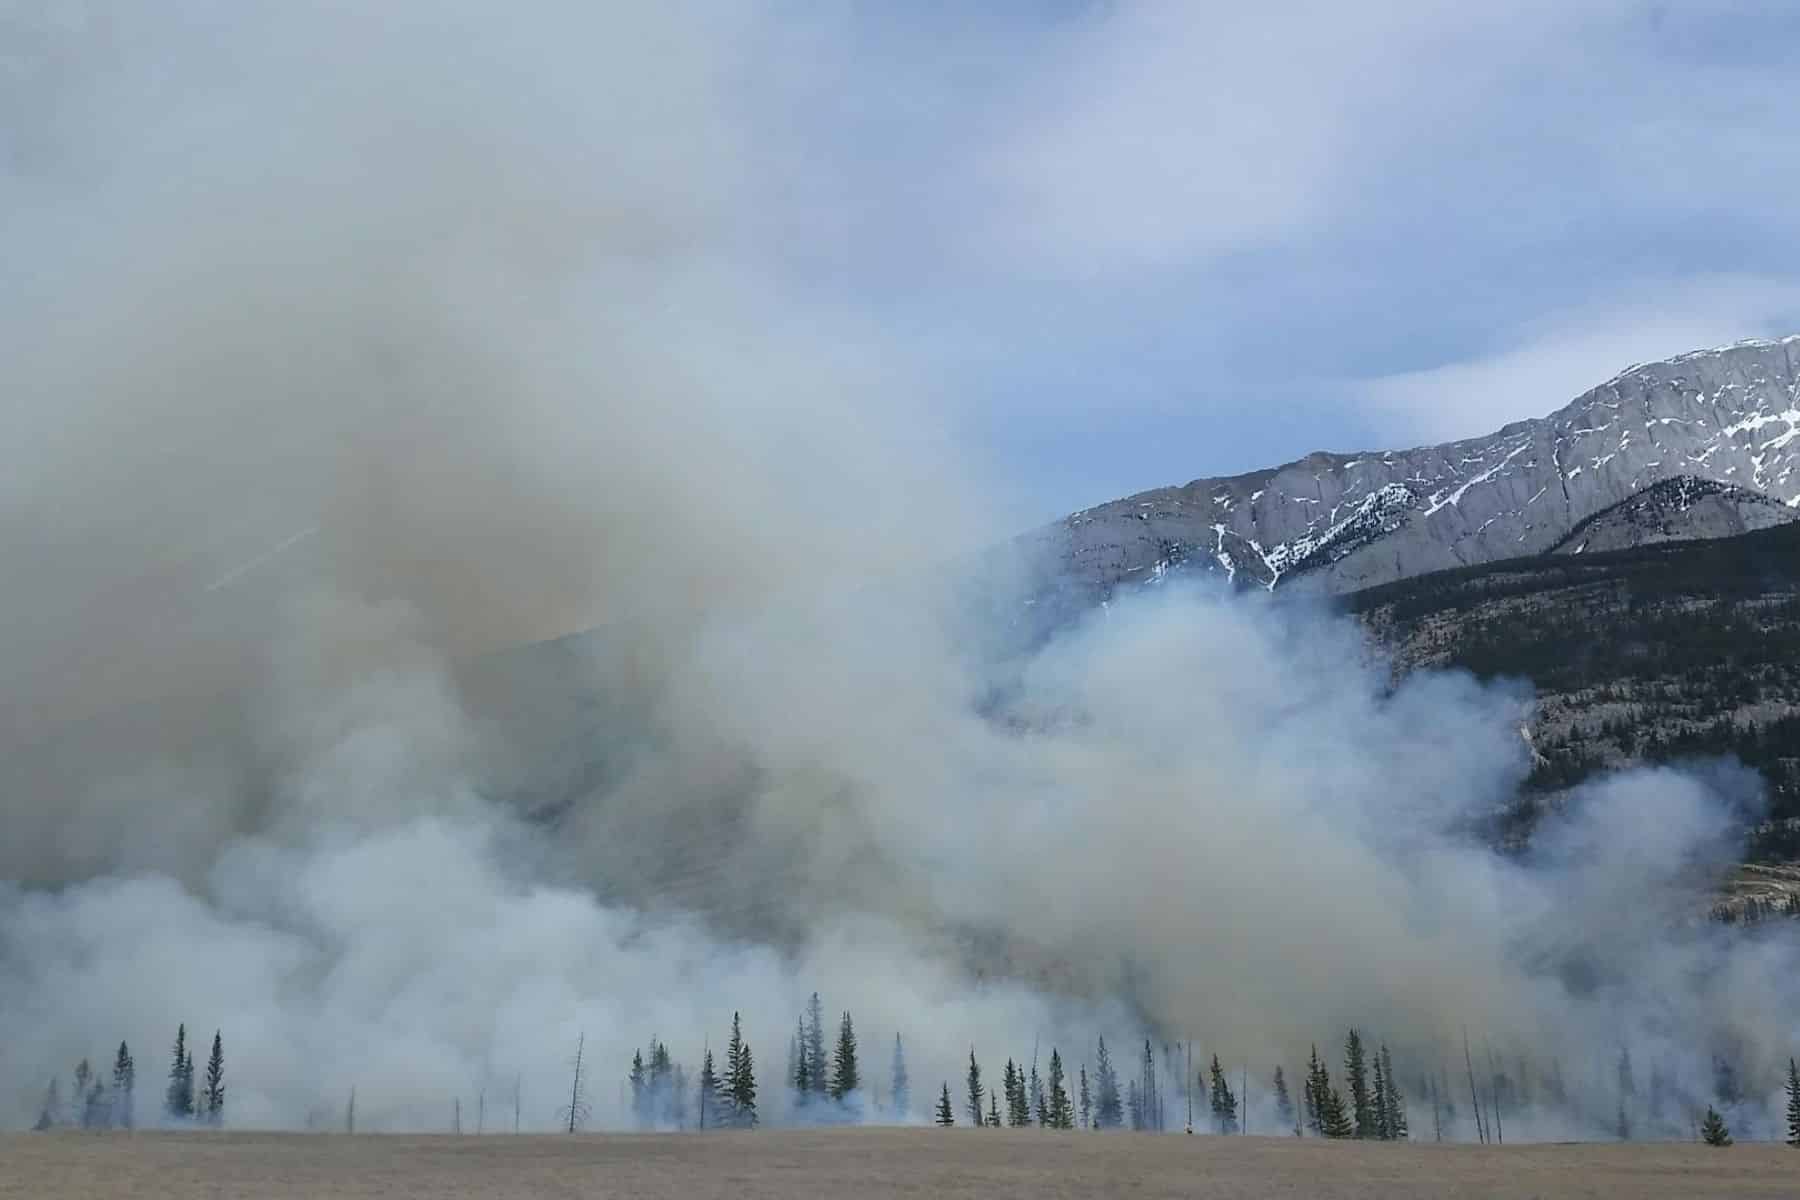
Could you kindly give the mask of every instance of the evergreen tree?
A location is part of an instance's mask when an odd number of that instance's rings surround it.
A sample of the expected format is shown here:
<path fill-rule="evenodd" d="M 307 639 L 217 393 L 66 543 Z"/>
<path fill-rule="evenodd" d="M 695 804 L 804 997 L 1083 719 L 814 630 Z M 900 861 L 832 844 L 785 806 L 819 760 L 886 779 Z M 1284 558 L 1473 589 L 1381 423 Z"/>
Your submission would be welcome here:
<path fill-rule="evenodd" d="M 1703 1141 L 1710 1146 L 1723 1148 L 1734 1144 L 1728 1127 L 1718 1112 L 1709 1104 L 1700 1128 Z"/>
<path fill-rule="evenodd" d="M 1618 1085 L 1618 1106 L 1616 1136 L 1621 1141 L 1629 1141 L 1632 1135 L 1631 1114 L 1636 1091 L 1631 1059 L 1628 1047 L 1622 1045 L 1617 1065 Z"/>
<path fill-rule="evenodd" d="M 175 1031 L 175 1053 L 173 1061 L 169 1065 L 169 1089 L 163 1098 L 163 1113 L 178 1121 L 194 1115 L 194 1056 L 187 1051 L 187 1025 L 181 1025 Z"/>
<path fill-rule="evenodd" d="M 1095 1085 L 1096 1089 L 1094 1119 L 1093 1124 L 1095 1129 L 1115 1129 L 1121 1127 L 1123 1115 L 1118 1081 L 1102 1036 L 1098 1041 Z"/>
<path fill-rule="evenodd" d="M 698 1119 L 700 1128 L 716 1127 L 724 1123 L 720 1115 L 725 1106 L 721 1101 L 721 1083 L 716 1070 L 714 1056 L 708 1047 L 704 1052 L 698 1085 L 697 1098 Z"/>
<path fill-rule="evenodd" d="M 1376 1134 L 1375 1111 L 1371 1101 L 1364 1047 L 1358 1031 L 1350 1029 L 1345 1044 L 1345 1066 L 1347 1085 L 1349 1089 L 1350 1110 L 1357 1138 L 1373 1138 Z"/>
<path fill-rule="evenodd" d="M 833 1072 L 830 1088 L 832 1099 L 841 1102 L 860 1087 L 856 1039 L 850 1013 L 846 1010 L 842 1015 L 837 1043 L 834 1055 Z"/>
<path fill-rule="evenodd" d="M 803 1048 L 807 1064 L 807 1073 L 809 1088 L 814 1094 L 821 1095 L 827 1094 L 829 1086 L 829 1077 L 822 1025 L 822 1005 L 818 993 L 814 992 L 810 998 L 807 1015 L 808 1019 Z"/>
<path fill-rule="evenodd" d="M 1283 1129 L 1293 1127 L 1297 1133 L 1299 1129 L 1294 1109 L 1282 1068 L 1278 1065 L 1275 1069 L 1273 1079 L 1273 1089 L 1275 1097 L 1277 1117 Z"/>
<path fill-rule="evenodd" d="M 107 1129 L 110 1125 L 112 1110 L 104 1079 L 95 1071 L 91 1075 L 86 1094 L 81 1105 L 81 1125 L 83 1129 L 96 1130 Z"/>
<path fill-rule="evenodd" d="M 648 1064 L 648 1107 L 650 1124 L 654 1127 L 666 1127 L 677 1124 L 674 1101 L 674 1070 L 672 1058 L 665 1044 L 653 1038 L 651 1042 L 651 1054 Z"/>
<path fill-rule="evenodd" d="M 1074 1128 L 1074 1114 L 1067 1088 L 1063 1064 L 1058 1051 L 1053 1048 L 1049 1066 L 1047 1113 L 1047 1124 L 1053 1129 L 1068 1130 Z"/>
<path fill-rule="evenodd" d="M 1086 1130 L 1091 1128 L 1091 1099 L 1087 1072 L 1084 1064 L 1080 1067 L 1079 1082 L 1079 1092 L 1080 1118 L 1081 1128 Z"/>
<path fill-rule="evenodd" d="M 956 1124 L 947 1083 L 947 1081 L 943 1083 L 940 1099 L 936 1111 L 936 1125 L 947 1128 Z"/>
<path fill-rule="evenodd" d="M 34 1130 L 40 1132 L 48 1131 L 61 1125 L 63 1121 L 63 1106 L 61 1097 L 59 1080 L 54 1077 L 49 1082 L 37 1122 L 33 1126 Z"/>
<path fill-rule="evenodd" d="M 1043 1088 L 1034 1062 L 1030 1070 L 1027 1082 L 1027 1105 L 1029 1119 L 1041 1127 L 1046 1124 L 1046 1108 Z"/>
<path fill-rule="evenodd" d="M 1001 1128 L 1001 1119 L 998 1107 L 998 1094 L 993 1089 L 989 1089 L 989 1108 L 986 1123 L 989 1128 Z"/>
<path fill-rule="evenodd" d="M 88 1095 L 93 1077 L 93 1073 L 88 1059 L 82 1058 L 73 1071 L 73 1089 L 70 1097 L 73 1123 L 83 1128 L 90 1128 L 90 1115 L 88 1111 Z"/>
<path fill-rule="evenodd" d="M 1218 1134 L 1230 1134 L 1238 1132 L 1237 1101 L 1216 1054 L 1212 1057 L 1209 1074 L 1210 1084 L 1209 1099 L 1214 1131 Z"/>
<path fill-rule="evenodd" d="M 1014 1128 L 1027 1124 L 1029 1119 L 1026 1106 L 1023 1079 L 1013 1060 L 1009 1057 L 1003 1071 L 1003 1090 L 1006 1102 L 1006 1123 Z"/>
<path fill-rule="evenodd" d="M 1372 1066 L 1372 1075 L 1373 1081 L 1371 1103 L 1374 1116 L 1374 1136 L 1380 1140 L 1391 1140 L 1391 1133 L 1388 1126 L 1388 1085 L 1381 1054 L 1377 1052 L 1373 1057 Z"/>
<path fill-rule="evenodd" d="M 728 1108 L 729 1124 L 739 1128 L 752 1128 L 757 1124 L 756 1095 L 752 1051 L 742 1036 L 740 1015 L 734 1011 L 732 1030 L 728 1046 L 724 1084 L 729 1104 Z"/>
<path fill-rule="evenodd" d="M 1321 1105 L 1321 1129 L 1324 1137 L 1335 1139 L 1345 1139 L 1355 1136 L 1355 1126 L 1349 1110 L 1341 1093 L 1333 1086 L 1326 1084 Z"/>
<path fill-rule="evenodd" d="M 795 1093 L 795 1107 L 806 1107 L 812 1092 L 812 1083 L 805 1017 L 803 1015 L 798 1021 L 793 1045 L 796 1051 L 793 1055 L 794 1065 L 791 1080 Z"/>
<path fill-rule="evenodd" d="M 900 1035 L 896 1032 L 890 1074 L 891 1102 L 894 1112 L 903 1117 L 907 1114 L 910 1108 L 910 1098 L 909 1077 L 905 1063 L 903 1049 Z"/>
<path fill-rule="evenodd" d="M 1327 1071 L 1322 1062 L 1314 1045 L 1311 1050 L 1306 1079 L 1303 1088 L 1303 1102 L 1306 1127 L 1316 1136 L 1325 1137 L 1324 1123 L 1330 1084 Z"/>
<path fill-rule="evenodd" d="M 1390 1051 L 1384 1043 L 1378 1053 L 1385 1070 L 1383 1125 L 1390 1140 L 1407 1140 L 1409 1136 L 1409 1125 L 1406 1114 L 1405 1099 L 1393 1066 Z"/>
<path fill-rule="evenodd" d="M 634 1054 L 629 1079 L 634 1120 L 640 1129 L 649 1128 L 651 1121 L 651 1096 L 649 1082 L 649 1073 L 641 1050 L 634 1050 Z"/>
<path fill-rule="evenodd" d="M 1786 1090 L 1788 1099 L 1786 1112 L 1787 1132 L 1787 1145 L 1800 1148 L 1800 1070 L 1794 1058 L 1790 1058 L 1788 1077 Z"/>
<path fill-rule="evenodd" d="M 1144 1106 L 1138 1083 L 1135 1079 L 1128 1081 L 1127 1087 L 1126 1108 L 1129 1127 L 1136 1132 L 1144 1129 Z"/>
<path fill-rule="evenodd" d="M 205 1087 L 203 1095 L 203 1112 L 208 1123 L 217 1126 L 222 1124 L 224 1113 L 226 1089 L 224 1084 L 222 1042 L 220 1034 L 216 1030 L 209 1057 L 205 1078 Z"/>
<path fill-rule="evenodd" d="M 113 1123 L 119 1128 L 130 1129 L 134 1124 L 135 1064 L 126 1043 L 122 1041 L 115 1058 L 113 1073 L 113 1097 L 115 1110 Z"/>
<path fill-rule="evenodd" d="M 1141 1070 L 1140 1112 L 1143 1122 L 1141 1129 L 1158 1129 L 1162 1127 L 1160 1095 L 1151 1043 L 1146 1038 Z"/>
<path fill-rule="evenodd" d="M 981 1080 L 981 1073 L 972 1047 L 971 1047 L 968 1070 L 966 1076 L 966 1090 L 968 1109 L 971 1123 L 977 1127 L 982 1126 L 984 1120 L 983 1107 L 984 1090 Z"/>

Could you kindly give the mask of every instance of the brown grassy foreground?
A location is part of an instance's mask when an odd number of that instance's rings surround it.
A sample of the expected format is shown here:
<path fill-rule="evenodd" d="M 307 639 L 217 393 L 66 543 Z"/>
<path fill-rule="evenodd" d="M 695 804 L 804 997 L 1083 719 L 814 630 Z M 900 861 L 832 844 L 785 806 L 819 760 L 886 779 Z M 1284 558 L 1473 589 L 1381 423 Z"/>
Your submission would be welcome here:
<path fill-rule="evenodd" d="M 1776 1145 L 1742 1145 L 1723 1150 L 1682 1143 L 1494 1147 L 1329 1143 L 1288 1138 L 1101 1135 L 1007 1131 L 870 1129 L 739 1134 L 557 1137 L 335 1136 L 260 1134 L 0 1135 L 0 1198 L 135 1198 L 289 1197 L 308 1200 L 365 1197 L 410 1200 L 651 1197 L 745 1200 L 903 1196 L 924 1198 L 1073 1197 L 1321 1198 L 1500 1197 L 1792 1197 L 1800 1195 L 1800 1152 Z"/>

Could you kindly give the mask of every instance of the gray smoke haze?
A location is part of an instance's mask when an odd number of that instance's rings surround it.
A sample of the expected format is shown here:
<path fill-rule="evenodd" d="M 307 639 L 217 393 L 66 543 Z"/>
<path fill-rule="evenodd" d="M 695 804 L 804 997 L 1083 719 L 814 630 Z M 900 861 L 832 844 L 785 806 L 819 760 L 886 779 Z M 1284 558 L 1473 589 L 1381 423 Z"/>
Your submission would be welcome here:
<path fill-rule="evenodd" d="M 783 190 L 764 176 L 754 81 L 785 66 L 756 12 L 557 9 L 502 25 L 473 5 L 182 5 L 139 11 L 16 5 L 3 18 L 23 64 L 6 76 L 3 360 L 0 551 L 8 565 L 0 828 L 0 1124 L 29 1122 L 46 1079 L 128 1037 L 152 1086 L 175 1023 L 226 1033 L 234 1123 L 293 1127 L 338 1109 L 353 1085 L 365 1128 L 442 1128 L 454 1096 L 505 1105 L 521 1079 L 527 1127 L 550 1126 L 576 1034 L 588 1036 L 600 1124 L 623 1122 L 617 1089 L 632 1048 L 660 1035 L 690 1068 L 740 1009 L 771 1088 L 808 992 L 855 1014 L 877 1079 L 894 1030 L 910 1043 L 916 1108 L 976 1045 L 991 1075 L 1038 1036 L 1081 1064 L 1094 1039 L 1192 1038 L 1261 1080 L 1356 1023 L 1393 1042 L 1409 1081 L 1448 1060 L 1465 1026 L 1540 1080 L 1558 1062 L 1574 1104 L 1520 1120 L 1520 1134 L 1607 1131 L 1620 1045 L 1690 1098 L 1710 1096 L 1713 1055 L 1735 1055 L 1757 1100 L 1796 1030 L 1777 1002 L 1796 962 L 1784 941 L 1725 938 L 1690 919 L 1732 851 L 1730 810 L 1756 787 L 1731 773 L 1636 772 L 1584 789 L 1523 861 L 1495 857 L 1462 832 L 1523 780 L 1522 690 L 1439 674 L 1391 687 L 1353 627 L 1317 612 L 1169 587 L 1115 605 L 1040 646 L 1013 629 L 1031 614 L 1003 577 L 973 606 L 947 567 L 1009 533 L 881 333 L 817 308 L 783 273 L 764 218 Z"/>

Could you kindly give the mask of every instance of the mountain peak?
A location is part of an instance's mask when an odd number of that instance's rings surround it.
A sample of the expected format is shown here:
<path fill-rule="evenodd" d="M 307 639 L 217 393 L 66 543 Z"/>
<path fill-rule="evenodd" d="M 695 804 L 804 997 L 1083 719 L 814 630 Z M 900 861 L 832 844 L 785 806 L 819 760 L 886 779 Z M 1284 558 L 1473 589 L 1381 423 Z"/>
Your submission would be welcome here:
<path fill-rule="evenodd" d="M 1693 519 L 1657 525 L 1659 539 L 1717 536 L 1800 518 L 1800 334 L 1779 339 L 1745 341 L 1629 368 L 1545 417 L 1516 422 L 1484 437 L 1403 450 L 1351 453 L 1318 451 L 1283 466 L 1148 491 L 1073 514 L 1039 533 L 1051 552 L 1058 586 L 1096 600 L 1176 566 L 1225 573 L 1235 584 L 1268 588 L 1299 586 L 1338 594 L 1437 570 L 1544 553 L 1563 547 L 1578 528 L 1651 488 L 1677 480 L 1726 488 L 1693 497 L 1706 502 Z M 1649 530 L 1647 508 L 1595 532 L 1610 546 Z"/>

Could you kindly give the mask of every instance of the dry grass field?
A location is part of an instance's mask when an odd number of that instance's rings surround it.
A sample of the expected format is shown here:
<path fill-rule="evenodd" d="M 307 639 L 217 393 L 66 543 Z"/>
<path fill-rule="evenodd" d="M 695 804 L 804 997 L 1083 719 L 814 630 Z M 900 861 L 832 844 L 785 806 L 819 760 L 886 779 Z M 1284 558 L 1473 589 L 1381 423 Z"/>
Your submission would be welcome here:
<path fill-rule="evenodd" d="M 1717 1151 L 1696 1144 L 1564 1145 L 1501 1147 L 1329 1143 L 1288 1139 L 871 1129 L 710 1135 L 466 1137 L 221 1134 L 0 1135 L 0 1197 L 6 1200 L 278 1197 L 309 1200 L 380 1197 L 390 1200 L 517 1200 L 633 1197 L 750 1200 L 900 1196 L 933 1198 L 1190 1197 L 1211 1200 L 1295 1198 L 1600 1197 L 1659 1198 L 1800 1196 L 1800 1152 L 1775 1145 L 1743 1145 Z"/>

